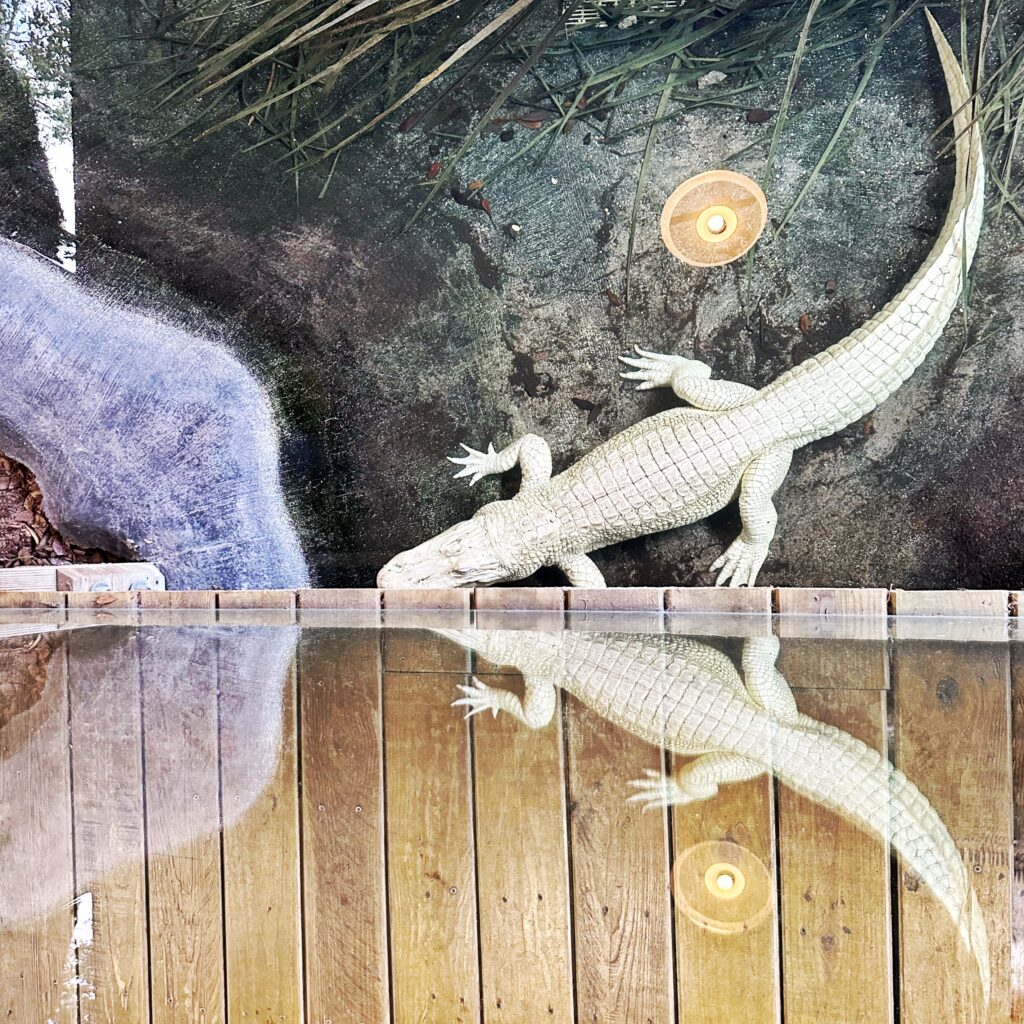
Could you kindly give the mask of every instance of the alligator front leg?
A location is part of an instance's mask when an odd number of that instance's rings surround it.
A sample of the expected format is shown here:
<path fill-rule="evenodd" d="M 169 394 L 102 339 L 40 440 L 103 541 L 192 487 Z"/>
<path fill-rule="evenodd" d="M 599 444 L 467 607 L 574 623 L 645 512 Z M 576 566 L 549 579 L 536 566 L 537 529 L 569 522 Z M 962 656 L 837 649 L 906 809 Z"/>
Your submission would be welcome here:
<path fill-rule="evenodd" d="M 471 685 L 459 685 L 458 689 L 466 695 L 453 701 L 452 706 L 467 706 L 466 718 L 490 709 L 495 718 L 499 710 L 503 710 L 530 728 L 536 729 L 547 725 L 554 713 L 557 702 L 555 686 L 548 680 L 524 675 L 525 692 L 522 700 L 510 690 L 489 686 L 473 675 Z"/>
<path fill-rule="evenodd" d="M 711 369 L 707 364 L 679 356 L 650 352 L 636 346 L 637 357 L 619 356 L 620 360 L 637 369 L 619 374 L 622 378 L 641 381 L 636 390 L 646 390 L 658 387 L 670 387 L 678 397 L 696 408 L 707 411 L 723 411 L 747 404 L 757 393 L 756 389 L 736 382 L 710 379 Z"/>
<path fill-rule="evenodd" d="M 787 445 L 769 449 L 755 458 L 745 470 L 741 479 L 739 501 L 742 528 L 740 536 L 711 567 L 711 571 L 720 570 L 715 585 L 737 587 L 744 585 L 753 586 L 767 554 L 769 545 L 774 536 L 778 516 L 772 498 L 788 471 L 794 449 Z"/>
<path fill-rule="evenodd" d="M 521 490 L 527 491 L 547 482 L 551 478 L 552 460 L 550 449 L 546 441 L 536 434 L 526 434 L 499 452 L 495 451 L 493 444 L 489 444 L 487 452 L 477 451 L 464 444 L 460 445 L 468 454 L 462 457 L 449 457 L 448 461 L 464 467 L 454 474 L 455 479 L 468 476 L 472 487 L 483 477 L 506 472 L 519 463 L 522 476 Z"/>

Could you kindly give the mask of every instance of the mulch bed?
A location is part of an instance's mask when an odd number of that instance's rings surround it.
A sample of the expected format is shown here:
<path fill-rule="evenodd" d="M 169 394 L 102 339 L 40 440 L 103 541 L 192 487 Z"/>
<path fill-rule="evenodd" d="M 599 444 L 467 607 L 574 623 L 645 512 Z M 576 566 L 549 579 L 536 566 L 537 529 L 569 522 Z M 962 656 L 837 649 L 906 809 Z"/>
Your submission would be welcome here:
<path fill-rule="evenodd" d="M 52 565 L 75 563 L 97 563 L 120 560 L 99 550 L 82 548 L 67 541 L 48 521 L 42 509 L 42 495 L 35 477 L 27 468 L 13 460 L 0 455 L 0 567 Z"/>

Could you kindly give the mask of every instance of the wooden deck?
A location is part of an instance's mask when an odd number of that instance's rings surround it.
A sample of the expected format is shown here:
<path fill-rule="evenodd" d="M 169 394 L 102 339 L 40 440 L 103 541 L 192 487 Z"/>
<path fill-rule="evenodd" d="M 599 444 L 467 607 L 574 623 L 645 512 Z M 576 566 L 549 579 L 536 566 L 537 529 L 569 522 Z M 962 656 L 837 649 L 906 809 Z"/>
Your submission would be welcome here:
<path fill-rule="evenodd" d="M 765 777 L 729 786 L 707 803 L 644 815 L 626 801 L 628 781 L 665 766 L 666 756 L 563 693 L 555 724 L 532 732 L 503 715 L 464 719 L 449 704 L 472 668 L 515 688 L 516 678 L 419 629 L 304 628 L 284 671 L 270 671 L 275 651 L 230 646 L 219 634 L 162 626 L 109 625 L 4 641 L 0 688 L 46 678 L 38 698 L 0 729 L 0 1020 L 28 1024 L 51 1022 L 353 1024 L 535 1024 L 541 1021 L 636 1024 L 916 1024 L 1024 1020 L 1024 875 L 1012 856 L 1024 822 L 1024 742 L 1010 727 L 1024 712 L 1024 648 L 1006 642 L 891 641 L 874 626 L 843 641 L 784 636 L 781 664 L 803 712 L 852 733 L 889 756 L 937 808 L 971 869 L 990 938 L 993 989 L 987 1015 L 951 922 L 917 880 L 892 864 L 886 847 L 835 814 Z M 744 929 L 722 934 L 700 925 L 672 891 L 673 866 L 722 840 L 742 844 L 767 873 L 763 916 Z M 666 628 L 658 615 L 644 629 Z"/>

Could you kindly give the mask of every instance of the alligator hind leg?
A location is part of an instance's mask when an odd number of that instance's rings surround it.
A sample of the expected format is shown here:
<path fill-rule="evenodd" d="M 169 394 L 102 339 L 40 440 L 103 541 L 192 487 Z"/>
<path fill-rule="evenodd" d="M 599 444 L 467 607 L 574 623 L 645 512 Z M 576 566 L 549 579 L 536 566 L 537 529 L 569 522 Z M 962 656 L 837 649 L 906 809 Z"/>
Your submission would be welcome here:
<path fill-rule="evenodd" d="M 679 356 L 652 352 L 636 347 L 637 357 L 619 356 L 620 360 L 636 369 L 619 374 L 625 379 L 638 380 L 637 391 L 669 386 L 680 399 L 696 408 L 707 411 L 722 411 L 746 404 L 758 393 L 756 389 L 736 382 L 710 379 L 711 369 L 707 364 Z"/>
<path fill-rule="evenodd" d="M 712 798 L 716 795 L 721 784 L 743 781 L 754 778 L 764 773 L 765 766 L 743 755 L 712 751 L 685 764 L 670 777 L 649 769 L 646 778 L 629 783 L 638 791 L 628 798 L 629 802 L 642 804 L 645 811 L 662 807 L 683 805 Z"/>
<path fill-rule="evenodd" d="M 741 478 L 739 500 L 742 532 L 722 556 L 711 565 L 711 571 L 720 570 L 715 585 L 737 587 L 744 585 L 753 586 L 768 552 L 769 545 L 774 536 L 778 516 L 772 498 L 788 471 L 794 449 L 787 445 L 781 445 L 764 451 L 750 463 Z"/>
<path fill-rule="evenodd" d="M 467 706 L 466 718 L 490 709 L 495 717 L 500 709 L 505 711 L 530 728 L 536 729 L 547 725 L 554 713 L 557 702 L 555 686 L 548 680 L 524 675 L 525 693 L 522 700 L 514 693 L 506 689 L 489 686 L 476 677 L 472 677 L 471 685 L 458 685 L 464 696 L 453 701 L 452 706 Z"/>
<path fill-rule="evenodd" d="M 606 585 L 603 575 L 593 560 L 586 555 L 581 554 L 570 556 L 557 563 L 557 567 L 565 573 L 571 586 L 580 588 L 603 589 Z"/>
<path fill-rule="evenodd" d="M 464 444 L 460 445 L 468 454 L 461 457 L 449 457 L 448 461 L 463 467 L 453 475 L 456 479 L 469 476 L 471 486 L 476 484 L 481 478 L 506 472 L 519 463 L 522 475 L 521 490 L 527 491 L 548 481 L 551 477 L 552 463 L 550 448 L 545 440 L 534 434 L 526 434 L 499 452 L 495 451 L 493 444 L 489 444 L 486 452 L 477 451 Z"/>

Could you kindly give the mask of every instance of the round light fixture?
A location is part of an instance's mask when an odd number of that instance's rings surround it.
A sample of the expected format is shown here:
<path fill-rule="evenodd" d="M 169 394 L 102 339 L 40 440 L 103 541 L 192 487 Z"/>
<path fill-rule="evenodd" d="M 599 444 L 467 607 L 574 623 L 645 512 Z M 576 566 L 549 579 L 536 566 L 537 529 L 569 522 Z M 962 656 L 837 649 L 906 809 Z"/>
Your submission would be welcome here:
<path fill-rule="evenodd" d="M 746 253 L 754 244 L 767 223 L 767 202 L 761 188 L 747 176 L 727 170 L 712 170 L 686 180 L 671 194 L 664 207 L 661 218 L 661 233 L 665 245 L 679 260 L 695 266 L 717 266 L 729 263 Z"/>
<path fill-rule="evenodd" d="M 768 916 L 773 904 L 773 888 L 770 875 L 765 865 L 752 851 L 736 843 L 724 840 L 703 842 L 686 849 L 677 858 L 672 869 L 672 890 L 677 903 L 690 920 L 709 931 L 722 935 L 738 934 L 754 928 Z"/>

